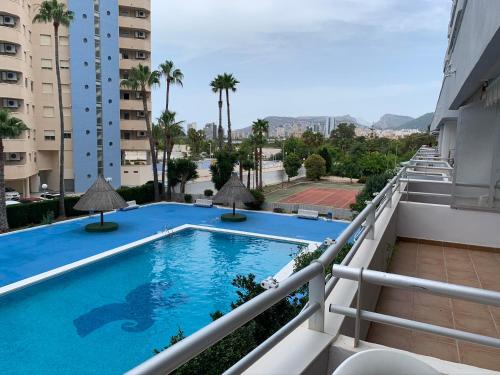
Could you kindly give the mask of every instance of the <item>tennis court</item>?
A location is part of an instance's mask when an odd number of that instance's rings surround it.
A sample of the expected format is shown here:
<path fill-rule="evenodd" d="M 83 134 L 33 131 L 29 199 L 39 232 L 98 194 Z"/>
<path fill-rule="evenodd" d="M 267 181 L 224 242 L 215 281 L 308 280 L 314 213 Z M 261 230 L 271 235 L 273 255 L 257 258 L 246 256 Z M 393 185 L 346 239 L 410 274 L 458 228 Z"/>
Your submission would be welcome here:
<path fill-rule="evenodd" d="M 353 189 L 310 188 L 291 195 L 278 201 L 281 203 L 285 203 L 306 204 L 327 206 L 337 208 L 350 208 L 350 204 L 355 202 L 358 190 Z"/>

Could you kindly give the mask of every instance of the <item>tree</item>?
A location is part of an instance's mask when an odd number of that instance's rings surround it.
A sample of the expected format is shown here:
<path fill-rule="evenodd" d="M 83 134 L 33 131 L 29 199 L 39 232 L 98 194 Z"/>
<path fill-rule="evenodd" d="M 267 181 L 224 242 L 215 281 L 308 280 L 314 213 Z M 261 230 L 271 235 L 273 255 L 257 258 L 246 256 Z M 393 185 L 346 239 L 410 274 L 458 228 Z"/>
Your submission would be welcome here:
<path fill-rule="evenodd" d="M 187 136 L 187 140 L 190 147 L 190 149 L 191 157 L 196 158 L 200 157 L 199 156 L 202 151 L 204 141 L 205 143 L 205 138 L 206 136 L 204 131 L 202 130 L 198 130 L 198 131 L 192 128 L 188 130 Z"/>
<path fill-rule="evenodd" d="M 183 82 L 184 76 L 180 69 L 176 68 L 173 62 L 169 60 L 167 60 L 159 66 L 159 71 L 165 79 L 166 83 L 166 101 L 165 112 L 168 113 L 169 111 L 170 89 L 171 85 L 176 85 L 183 86 Z M 165 188 L 164 190 L 165 182 L 165 172 L 167 160 L 166 155 L 167 150 L 165 146 L 163 150 L 162 165 L 162 195 L 164 199 Z M 164 144 L 168 144 L 166 138 L 164 140 Z M 167 133 L 164 132 L 165 138 Z"/>
<path fill-rule="evenodd" d="M 260 174 L 259 177 L 259 182 L 260 184 L 258 188 L 262 190 L 263 186 L 263 147 L 266 142 L 266 136 L 269 130 L 269 124 L 267 120 L 257 119 L 252 125 L 252 131 L 256 144 L 259 149 L 258 163 L 259 165 L 258 169 Z"/>
<path fill-rule="evenodd" d="M 355 124 L 340 123 L 335 130 L 333 130 L 330 136 L 333 141 L 335 146 L 339 147 L 343 151 L 345 151 L 350 142 L 355 138 Z"/>
<path fill-rule="evenodd" d="M 233 171 L 236 160 L 235 155 L 227 151 L 222 150 L 216 153 L 216 162 L 211 165 L 210 169 L 212 176 L 212 181 L 214 184 L 216 189 L 220 190 L 225 183 L 229 180 Z"/>
<path fill-rule="evenodd" d="M 387 160 L 385 156 L 381 153 L 377 151 L 373 152 L 367 153 L 361 157 L 359 162 L 362 174 L 365 176 L 370 176 L 383 173 L 384 171 L 388 169 Z"/>
<path fill-rule="evenodd" d="M 332 171 L 332 157 L 327 147 L 322 147 L 319 152 L 319 155 L 325 160 L 326 164 L 326 173 L 331 173 Z"/>
<path fill-rule="evenodd" d="M 185 187 L 188 181 L 198 178 L 197 164 L 191 160 L 186 158 L 182 158 L 180 159 L 170 160 L 168 163 L 168 178 L 174 182 L 174 187 L 178 182 L 180 185 L 180 193 L 183 194 L 185 193 Z"/>
<path fill-rule="evenodd" d="M 152 133 L 151 120 L 148 107 L 148 98 L 152 87 L 159 86 L 161 73 L 158 71 L 151 71 L 148 66 L 140 64 L 138 66 L 131 69 L 129 73 L 129 78 L 122 80 L 121 85 L 130 89 L 136 92 L 140 92 L 142 97 L 145 122 L 146 126 L 146 134 L 149 141 L 150 150 L 152 162 L 154 189 L 154 200 L 158 202 L 160 197 L 158 183 L 158 174 L 157 165 L 158 161 L 157 154 L 155 147 L 155 141 Z"/>
<path fill-rule="evenodd" d="M 326 174 L 326 163 L 324 159 L 320 155 L 316 154 L 312 154 L 312 155 L 308 157 L 304 164 L 306 169 L 306 177 L 312 180 L 318 180 Z"/>
<path fill-rule="evenodd" d="M 28 128 L 23 121 L 15 117 L 11 117 L 10 113 L 5 110 L 0 110 L 0 233 L 8 230 L 9 229 L 8 225 L 6 208 L 5 185 L 5 170 L 4 150 L 3 139 L 8 138 L 14 138 L 20 136 L 23 131 L 28 130 Z"/>
<path fill-rule="evenodd" d="M 290 178 L 296 177 L 301 166 L 302 166 L 302 162 L 300 158 L 294 153 L 290 153 L 285 157 L 284 164 L 284 168 L 286 173 L 288 177 L 288 181 L 290 181 Z"/>
<path fill-rule="evenodd" d="M 227 117 L 228 125 L 228 129 L 227 133 L 229 150 L 232 151 L 232 138 L 231 121 L 230 110 L 229 91 L 236 92 L 237 88 L 236 87 L 239 82 L 235 77 L 231 74 L 224 73 L 221 77 L 221 84 L 225 91 L 226 95 Z"/>
<path fill-rule="evenodd" d="M 222 95 L 224 88 L 223 84 L 222 77 L 221 75 L 218 75 L 211 81 L 210 85 L 214 93 L 219 93 L 219 99 L 218 104 L 219 112 L 218 135 L 218 144 L 219 150 L 223 150 L 223 139 L 222 116 L 222 108 L 223 106 Z"/>
<path fill-rule="evenodd" d="M 308 130 L 302 134 L 302 140 L 309 150 L 318 148 L 319 147 L 323 144 L 324 140 L 324 136 L 322 134 Z"/>
<path fill-rule="evenodd" d="M 292 136 L 292 137 L 289 138 L 285 140 L 283 148 L 284 148 L 285 154 L 295 153 L 300 159 L 304 159 L 308 156 L 308 152 L 307 148 L 302 139 L 298 138 Z"/>
<path fill-rule="evenodd" d="M 237 155 L 239 167 L 239 173 L 240 181 L 243 181 L 243 169 L 247 170 L 248 169 L 244 168 L 244 164 L 248 162 L 249 158 L 251 160 L 252 156 L 252 152 L 253 148 L 252 141 L 249 137 L 243 140 L 243 141 L 240 145 L 237 151 Z"/>
<path fill-rule="evenodd" d="M 177 139 L 183 135 L 183 130 L 181 126 L 183 121 L 176 122 L 176 112 L 163 112 L 158 120 L 163 132 L 163 136 L 164 144 L 163 143 L 164 154 L 166 154 L 166 162 L 167 167 L 171 159 L 172 152 Z M 169 179 L 167 182 L 167 199 L 171 201 L 171 190 L 172 186 Z M 165 181 L 162 175 L 162 187 Z"/>
<path fill-rule="evenodd" d="M 40 5 L 38 12 L 33 19 L 33 23 L 52 23 L 54 31 L 54 53 L 56 69 L 56 76 L 58 100 L 60 128 L 59 170 L 59 215 L 65 217 L 65 210 L 64 199 L 65 193 L 64 178 L 65 160 L 64 153 L 65 149 L 64 142 L 64 131 L 65 127 L 63 109 L 62 90 L 60 66 L 59 55 L 59 27 L 62 25 L 68 27 L 74 17 L 74 13 L 66 9 L 66 5 L 55 0 L 44 0 Z"/>

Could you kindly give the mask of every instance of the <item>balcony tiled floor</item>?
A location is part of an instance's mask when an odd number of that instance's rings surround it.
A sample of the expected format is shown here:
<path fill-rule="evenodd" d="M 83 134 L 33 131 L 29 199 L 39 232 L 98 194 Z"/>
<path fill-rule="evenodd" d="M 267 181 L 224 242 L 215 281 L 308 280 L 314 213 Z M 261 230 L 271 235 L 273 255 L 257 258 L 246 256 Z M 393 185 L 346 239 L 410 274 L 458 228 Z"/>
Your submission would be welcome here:
<path fill-rule="evenodd" d="M 500 253 L 464 249 L 400 241 L 391 261 L 389 272 L 481 288 L 500 291 Z M 486 306 L 474 303 L 406 290 L 384 287 L 381 292 L 376 311 L 382 313 L 490 336 L 500 338 L 500 307 Z M 500 350 L 425 333 L 373 323 L 372 324 L 366 341 L 368 341 L 412 352 L 489 369 L 500 371 Z"/>

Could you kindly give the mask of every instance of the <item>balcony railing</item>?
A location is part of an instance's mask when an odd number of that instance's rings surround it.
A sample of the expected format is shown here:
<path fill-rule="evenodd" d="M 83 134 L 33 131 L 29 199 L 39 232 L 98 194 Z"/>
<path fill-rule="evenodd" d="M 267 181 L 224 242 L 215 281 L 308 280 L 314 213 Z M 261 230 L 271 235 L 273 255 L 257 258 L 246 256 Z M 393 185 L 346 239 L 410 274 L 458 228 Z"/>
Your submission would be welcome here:
<path fill-rule="evenodd" d="M 267 290 L 248 302 L 242 305 L 126 373 L 130 375 L 167 374 L 173 371 L 215 344 L 283 299 L 303 285 L 308 284 L 309 292 L 309 302 L 297 316 L 229 369 L 224 374 L 240 374 L 257 361 L 291 332 L 307 320 L 309 329 L 324 333 L 324 315 L 326 298 L 333 290 L 342 275 L 334 272 L 324 278 L 324 271 L 334 260 L 347 242 L 352 244 L 351 249 L 342 262 L 340 266 L 347 266 L 353 258 L 365 239 L 378 239 L 383 233 L 375 233 L 375 223 L 384 211 L 392 207 L 394 194 L 402 194 L 408 182 L 408 173 L 414 167 L 410 165 L 401 168 L 382 190 L 365 207 L 339 236 L 334 244 L 328 247 L 322 255 L 308 266 L 293 274 L 282 282 L 275 288 Z M 431 156 L 436 154 L 436 150 L 424 148 L 418 151 L 417 156 Z"/>

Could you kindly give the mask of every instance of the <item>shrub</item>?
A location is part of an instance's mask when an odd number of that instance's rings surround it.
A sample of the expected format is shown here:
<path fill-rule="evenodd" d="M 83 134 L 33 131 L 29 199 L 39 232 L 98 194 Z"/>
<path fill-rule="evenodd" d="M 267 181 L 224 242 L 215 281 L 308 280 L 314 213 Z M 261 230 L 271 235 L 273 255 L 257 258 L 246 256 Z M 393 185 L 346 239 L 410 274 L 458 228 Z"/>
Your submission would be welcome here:
<path fill-rule="evenodd" d="M 305 162 L 306 173 L 306 177 L 312 180 L 318 180 L 326 174 L 326 162 L 321 156 L 316 154 L 311 154 L 313 155 L 309 156 Z"/>
<path fill-rule="evenodd" d="M 282 208 L 276 207 L 278 208 L 274 208 L 273 211 L 273 212 L 278 213 L 285 213 L 285 210 Z"/>
<path fill-rule="evenodd" d="M 220 190 L 225 183 L 230 179 L 232 173 L 237 159 L 237 155 L 227 151 L 220 151 L 216 153 L 216 162 L 210 165 L 210 169 L 212 177 L 212 181 L 214 184 L 216 189 Z"/>
<path fill-rule="evenodd" d="M 252 210 L 260 210 L 265 201 L 265 196 L 262 192 L 262 191 L 254 189 L 255 190 L 250 190 L 250 191 L 254 197 L 255 201 L 253 202 L 245 203 L 246 207 Z"/>
<path fill-rule="evenodd" d="M 138 204 L 142 204 L 149 203 L 154 201 L 154 186 L 151 182 L 141 186 L 135 187 L 124 187 L 117 189 L 118 194 L 120 194 L 124 200 L 128 201 L 135 200 Z"/>
<path fill-rule="evenodd" d="M 184 201 L 187 203 L 192 203 L 193 199 L 192 195 L 190 194 L 185 194 L 184 197 Z"/>
<path fill-rule="evenodd" d="M 207 190 L 204 190 L 204 196 L 208 197 L 212 197 L 213 195 L 213 190 L 209 189 L 205 189 Z"/>
<path fill-rule="evenodd" d="M 297 176 L 300 168 L 302 166 L 302 162 L 300 158 L 294 153 L 291 153 L 285 157 L 284 164 L 284 168 L 288 178 L 289 182 L 291 177 L 292 178 Z"/>
<path fill-rule="evenodd" d="M 356 199 L 356 203 L 351 205 L 351 209 L 355 211 L 360 212 L 366 207 L 365 201 L 370 201 L 374 198 L 373 194 L 381 191 L 385 186 L 388 182 L 388 180 L 392 178 L 395 173 L 391 171 L 387 171 L 386 173 L 371 176 L 367 178 L 366 183 L 362 191 L 357 195 Z"/>
<path fill-rule="evenodd" d="M 52 211 L 48 211 L 42 218 L 41 224 L 44 225 L 52 224 L 54 221 L 54 212 Z"/>

